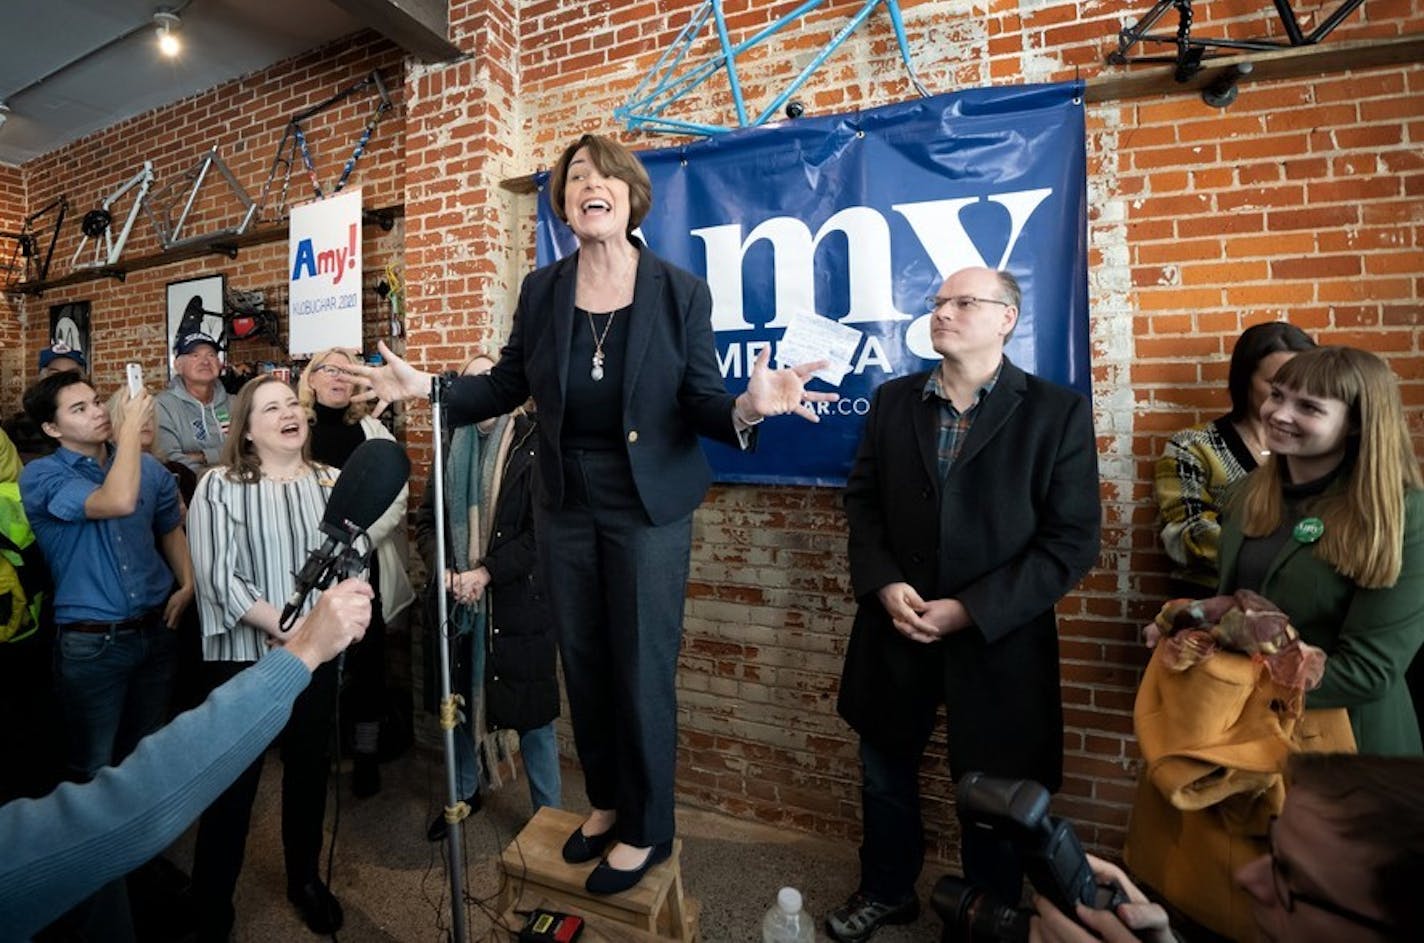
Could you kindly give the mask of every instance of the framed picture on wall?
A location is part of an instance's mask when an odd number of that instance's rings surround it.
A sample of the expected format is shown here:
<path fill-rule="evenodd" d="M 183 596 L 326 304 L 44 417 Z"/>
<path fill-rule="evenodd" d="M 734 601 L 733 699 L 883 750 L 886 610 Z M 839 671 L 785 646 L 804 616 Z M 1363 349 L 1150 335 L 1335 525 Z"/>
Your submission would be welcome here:
<path fill-rule="evenodd" d="M 61 343 L 80 353 L 92 364 L 92 353 L 90 346 L 91 303 L 87 300 L 69 302 L 50 306 L 49 339 L 50 345 Z"/>
<path fill-rule="evenodd" d="M 220 343 L 223 341 L 223 321 L 225 277 L 220 274 L 167 283 L 166 299 L 167 325 L 166 335 L 170 380 L 174 373 L 175 360 L 173 350 L 185 313 L 191 305 L 198 305 L 203 312 L 201 331 Z"/>

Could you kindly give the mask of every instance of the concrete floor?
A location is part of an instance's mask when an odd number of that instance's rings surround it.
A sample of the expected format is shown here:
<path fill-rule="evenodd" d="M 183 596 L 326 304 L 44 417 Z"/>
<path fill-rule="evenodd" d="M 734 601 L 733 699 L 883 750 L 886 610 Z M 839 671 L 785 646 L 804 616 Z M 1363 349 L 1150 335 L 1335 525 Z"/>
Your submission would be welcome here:
<path fill-rule="evenodd" d="M 375 797 L 359 800 L 350 797 L 349 776 L 343 776 L 332 888 L 345 909 L 342 941 L 443 941 L 450 928 L 444 846 L 425 841 L 426 826 L 443 802 L 443 768 L 431 755 L 414 751 L 382 768 L 384 789 Z M 686 892 L 701 901 L 701 939 L 706 943 L 755 943 L 760 940 L 760 921 L 781 885 L 799 887 L 825 941 L 820 921 L 854 889 L 859 874 L 855 847 L 696 809 L 680 807 L 678 814 Z M 244 869 L 237 889 L 234 943 L 315 940 L 286 899 L 280 840 L 280 762 L 273 755 L 266 764 L 254 813 Z M 469 940 L 506 942 L 515 938 L 492 921 L 499 888 L 494 861 L 531 815 L 526 785 L 521 779 L 486 797 L 483 810 L 464 824 Z M 883 929 L 874 939 L 878 943 L 939 940 L 941 923 L 928 906 L 929 887 L 943 870 L 931 867 L 919 886 L 925 908 L 916 924 Z M 579 771 L 564 768 L 565 805 L 575 811 L 587 809 Z M 167 854 L 182 869 L 190 870 L 194 832 L 192 828 Z M 334 808 L 328 803 L 328 825 Z"/>

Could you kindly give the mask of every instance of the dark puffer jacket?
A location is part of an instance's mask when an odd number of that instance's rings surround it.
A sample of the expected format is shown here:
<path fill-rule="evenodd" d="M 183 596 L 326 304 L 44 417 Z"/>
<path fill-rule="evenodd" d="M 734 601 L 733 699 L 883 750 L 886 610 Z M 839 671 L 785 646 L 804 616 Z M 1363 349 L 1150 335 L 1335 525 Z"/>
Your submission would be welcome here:
<path fill-rule="evenodd" d="M 533 481 L 537 446 L 536 417 L 516 413 L 496 504 L 492 533 L 482 562 L 492 579 L 486 590 L 489 606 L 483 691 L 488 728 L 527 731 L 547 724 L 560 714 L 554 627 L 539 575 L 533 523 Z M 435 526 L 433 478 L 428 484 L 414 523 L 418 548 L 429 570 L 434 570 Z M 433 578 L 426 587 L 426 626 L 435 626 L 436 582 Z M 434 632 L 426 634 L 433 643 Z M 447 516 L 446 535 L 450 533 Z"/>

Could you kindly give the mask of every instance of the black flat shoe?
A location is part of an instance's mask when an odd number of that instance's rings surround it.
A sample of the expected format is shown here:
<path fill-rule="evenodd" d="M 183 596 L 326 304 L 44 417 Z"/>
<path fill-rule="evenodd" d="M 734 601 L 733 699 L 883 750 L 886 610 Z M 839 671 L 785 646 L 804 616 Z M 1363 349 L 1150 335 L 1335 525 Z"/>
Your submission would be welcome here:
<path fill-rule="evenodd" d="M 636 886 L 649 869 L 670 857 L 672 849 L 672 839 L 651 847 L 643 863 L 635 869 L 625 871 L 611 866 L 606 859 L 602 860 L 586 880 L 585 889 L 591 894 L 606 895 L 620 893 Z"/>
<path fill-rule="evenodd" d="M 580 825 L 567 839 L 562 849 L 562 856 L 567 864 L 581 864 L 599 858 L 614 836 L 615 827 L 611 827 L 604 832 L 594 836 L 585 836 Z"/>
<path fill-rule="evenodd" d="M 323 935 L 328 935 L 340 929 L 344 921 L 344 915 L 340 904 L 324 883 L 317 878 L 298 888 L 289 888 L 287 896 L 292 903 L 297 906 L 307 927 L 315 933 Z"/>
<path fill-rule="evenodd" d="M 448 824 L 445 819 L 443 808 L 431 822 L 426 833 L 427 839 L 432 842 L 439 842 L 444 840 L 448 833 Z M 464 800 L 469 809 L 469 817 L 476 814 L 482 809 L 482 799 L 478 791 Z"/>

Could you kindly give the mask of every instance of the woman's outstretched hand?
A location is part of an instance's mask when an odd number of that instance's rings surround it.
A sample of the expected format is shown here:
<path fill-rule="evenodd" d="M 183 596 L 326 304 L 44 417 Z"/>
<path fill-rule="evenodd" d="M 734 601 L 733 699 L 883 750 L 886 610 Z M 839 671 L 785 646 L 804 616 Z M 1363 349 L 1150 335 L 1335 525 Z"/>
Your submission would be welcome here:
<path fill-rule="evenodd" d="M 839 393 L 808 391 L 804 387 L 812 374 L 828 365 L 824 360 L 778 369 L 769 368 L 770 348 L 764 348 L 755 360 L 746 391 L 737 399 L 737 412 L 744 422 L 755 423 L 766 417 L 794 413 L 812 422 L 819 422 L 819 417 L 810 404 L 819 402 L 836 402 L 839 398 Z"/>
<path fill-rule="evenodd" d="M 356 378 L 359 390 L 353 397 L 354 401 L 362 402 L 377 401 L 373 412 L 378 415 L 389 403 L 425 397 L 430 394 L 433 375 L 417 370 L 400 357 L 391 351 L 384 341 L 379 341 L 378 350 L 385 362 L 380 366 L 353 364 L 345 369 Z"/>

